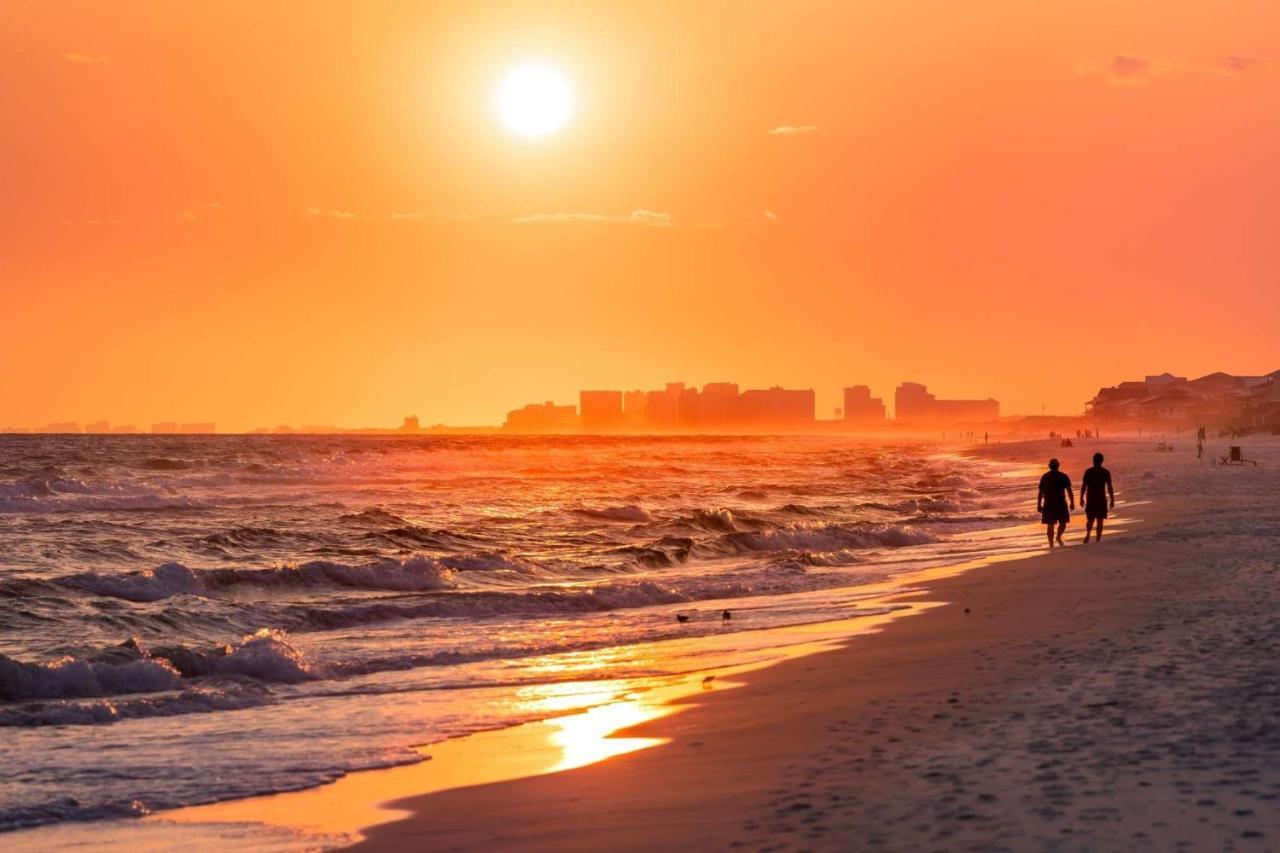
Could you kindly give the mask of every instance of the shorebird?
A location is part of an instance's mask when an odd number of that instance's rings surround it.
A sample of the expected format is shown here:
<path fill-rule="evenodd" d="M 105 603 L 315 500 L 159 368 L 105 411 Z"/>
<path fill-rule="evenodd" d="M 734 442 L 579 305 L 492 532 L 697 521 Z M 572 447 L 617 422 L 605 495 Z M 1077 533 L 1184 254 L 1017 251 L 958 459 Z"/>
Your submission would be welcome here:
<path fill-rule="evenodd" d="M 676 617 L 677 621 L 681 623 L 687 623 L 691 617 L 685 614 L 677 614 Z"/>
<path fill-rule="evenodd" d="M 729 610 L 725 609 L 722 613 L 722 621 L 728 621 L 732 619 L 732 615 Z"/>

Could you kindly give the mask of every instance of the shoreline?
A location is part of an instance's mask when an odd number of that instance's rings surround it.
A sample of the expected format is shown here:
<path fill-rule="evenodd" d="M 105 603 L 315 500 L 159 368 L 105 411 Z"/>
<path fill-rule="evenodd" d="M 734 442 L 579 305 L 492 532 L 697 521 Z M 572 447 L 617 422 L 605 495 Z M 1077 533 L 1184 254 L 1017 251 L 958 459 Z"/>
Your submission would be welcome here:
<path fill-rule="evenodd" d="M 1271 803 L 1280 795 L 1280 702 L 1266 700 L 1278 668 L 1269 662 L 1280 641 L 1260 594 L 1275 567 L 1265 534 L 1251 524 L 1233 525 L 1229 536 L 1202 540 L 1201 551 L 1187 557 L 1185 541 L 1207 525 L 1190 501 L 1169 497 L 1143 506 L 1141 528 L 1091 546 L 1079 546 L 1080 524 L 1072 524 L 1068 549 L 978 568 L 931 584 L 925 596 L 942 605 L 830 650 L 746 674 L 743 688 L 699 698 L 685 711 L 620 731 L 615 736 L 661 739 L 665 744 L 565 772 L 407 797 L 392 803 L 413 816 L 371 828 L 353 849 L 368 851 L 427 844 L 433 848 L 636 849 L 673 845 L 762 849 L 846 849 L 853 840 L 866 848 L 911 849 L 924 845 L 984 849 L 1165 849 L 1179 846 L 1261 850 L 1280 833 L 1280 815 Z M 1125 474 L 1120 491 L 1131 496 L 1165 460 L 1145 453 L 1145 441 L 1117 448 Z M 1064 451 L 1039 442 L 986 451 L 1018 461 L 1037 461 L 1046 451 L 1060 455 L 1075 477 L 1091 447 Z M 1258 505 L 1247 491 L 1233 509 L 1243 515 Z M 1268 495 L 1271 481 L 1253 479 L 1247 482 Z M 1184 476 L 1218 476 L 1203 467 Z M 1232 496 L 1235 482 L 1218 478 Z"/>
<path fill-rule="evenodd" d="M 643 690 L 585 711 L 452 738 L 419 748 L 426 762 L 353 772 L 330 784 L 306 789 L 164 811 L 143 820 L 161 833 L 164 826 L 206 828 L 258 824 L 274 830 L 299 834 L 310 843 L 333 847 L 338 839 L 358 843 L 371 830 L 413 814 L 397 804 L 404 798 L 564 772 L 670 741 L 661 734 L 629 736 L 628 729 L 646 722 L 684 714 L 721 688 L 749 686 L 756 674 L 819 653 L 834 651 L 859 642 L 893 622 L 947 604 L 932 593 L 938 582 L 992 564 L 1026 559 L 1035 549 L 1033 545 L 1024 550 L 896 573 L 882 581 L 858 586 L 860 609 L 892 608 L 891 612 L 754 632 L 777 638 L 763 645 L 771 651 L 764 661 L 659 678 Z M 590 745 L 566 745 L 564 730 L 588 729 Z M 606 729 L 586 722 L 612 709 L 610 725 Z M 1007 460 L 1012 475 L 1024 466 L 1022 460 Z M 702 676 L 710 671 L 715 684 L 702 685 Z M 1035 541 L 1033 525 L 1027 525 L 1028 542 Z M 570 752 L 579 756 L 567 761 L 562 757 Z M 644 745 L 621 747 L 622 741 Z"/>
<path fill-rule="evenodd" d="M 1032 724 L 1060 704 L 1058 679 L 1092 655 L 1125 651 L 1117 637 L 1131 637 L 1180 587 L 1158 588 L 1171 567 L 1188 578 L 1198 573 L 1166 539 L 1190 514 L 1187 502 L 1164 495 L 1137 466 L 1174 461 L 1139 454 L 1148 442 L 1126 442 L 1120 494 L 1161 499 L 1124 502 L 1121 519 L 1137 508 L 1144 523 L 1120 532 L 1110 526 L 1102 547 L 1077 547 L 1082 525 L 1074 518 L 1067 552 L 1019 554 L 907 573 L 877 585 L 885 594 L 864 604 L 907 603 L 909 611 L 851 619 L 844 636 L 778 650 L 783 658 L 717 672 L 710 686 L 688 676 L 586 712 L 447 740 L 422 749 L 429 762 L 355 773 L 319 788 L 162 812 L 120 828 L 120 840 L 182 841 L 196 825 L 224 827 L 226 846 L 257 847 L 276 839 L 279 849 L 335 847 L 359 838 L 359 849 L 518 847 L 524 849 L 642 848 L 669 844 L 766 849 L 846 847 L 852 837 L 866 847 L 954 846 L 959 838 L 979 847 L 1073 845 L 1072 824 L 1105 823 L 1106 801 L 1088 807 L 1100 812 L 1069 818 L 1079 775 L 1053 770 L 1054 757 L 1028 765 L 1035 746 L 1089 723 L 1076 718 Z M 974 456 L 1021 464 L 1041 463 L 1045 451 L 1060 455 L 1075 477 L 1091 447 L 1064 451 L 1040 441 L 971 448 Z M 1131 724 L 1107 715 L 1130 700 L 1073 696 L 1077 709 L 1118 729 Z M 1165 821 L 1132 845 L 1182 838 L 1190 828 Z M 992 754 L 979 760 L 1000 769 L 960 785 L 956 780 L 975 773 L 977 746 Z M 1118 795 L 1115 783 L 1086 790 L 1084 799 Z M 1242 833 L 1280 834 L 1269 815 L 1262 828 L 1244 827 Z M 1259 809 L 1240 808 L 1236 820 L 1257 825 Z M 1053 789 L 1032 803 L 1025 791 L 1037 784 Z M 1123 847 L 1116 835 L 1093 836 L 1093 843 Z M 1009 749 L 1010 732 L 1024 735 L 1020 753 Z M 881 790 L 892 777 L 901 793 L 889 796 Z M 1039 525 L 1028 525 L 1028 537 L 1039 543 Z M 971 765 L 956 769 L 957 749 Z M 1024 777 L 1008 789 L 1008 773 Z M 829 630 L 832 622 L 798 629 Z"/>

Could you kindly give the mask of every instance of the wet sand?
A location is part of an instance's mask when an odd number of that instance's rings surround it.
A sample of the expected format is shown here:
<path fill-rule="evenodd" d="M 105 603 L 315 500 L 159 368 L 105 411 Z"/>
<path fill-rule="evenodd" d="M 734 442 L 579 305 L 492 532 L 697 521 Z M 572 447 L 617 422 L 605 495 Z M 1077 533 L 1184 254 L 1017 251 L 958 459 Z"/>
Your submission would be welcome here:
<path fill-rule="evenodd" d="M 756 850 L 857 849 L 922 850 L 1273 849 L 1280 841 L 1280 637 L 1273 604 L 1278 565 L 1275 530 L 1280 529 L 1280 449 L 1273 440 L 1246 442 L 1260 469 L 1227 469 L 1196 463 L 1189 451 L 1157 455 L 1153 441 L 1102 442 L 1122 500 L 1118 517 L 1137 522 L 1098 543 L 1082 547 L 1083 518 L 1072 519 L 1067 549 L 981 568 L 931 584 L 921 600 L 948 602 L 837 648 L 747 674 L 742 689 L 704 691 L 676 712 L 617 734 L 667 742 L 569 771 L 431 793 L 394 802 L 412 816 L 368 829 L 358 849 L 642 849 L 663 846 Z M 1037 442 L 979 449 L 994 458 L 1035 461 L 1058 454 L 1077 485 L 1092 443 L 1068 450 Z"/>

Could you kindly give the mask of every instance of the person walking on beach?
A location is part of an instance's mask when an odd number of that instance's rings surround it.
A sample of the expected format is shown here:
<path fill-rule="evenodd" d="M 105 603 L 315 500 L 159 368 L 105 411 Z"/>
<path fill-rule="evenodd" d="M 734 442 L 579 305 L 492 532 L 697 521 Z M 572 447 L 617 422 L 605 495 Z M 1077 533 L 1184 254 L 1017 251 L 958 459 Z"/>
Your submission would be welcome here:
<path fill-rule="evenodd" d="M 1084 506 L 1086 515 L 1086 533 L 1084 539 L 1085 544 L 1089 543 L 1090 532 L 1096 523 L 1096 532 L 1095 541 L 1099 541 L 1102 535 L 1104 521 L 1108 515 L 1108 508 L 1114 508 L 1114 491 L 1110 471 L 1102 466 L 1104 455 L 1100 452 L 1093 455 L 1093 466 L 1084 472 L 1080 491 L 1080 502 Z"/>
<path fill-rule="evenodd" d="M 1070 517 L 1070 510 L 1075 510 L 1075 504 L 1073 488 L 1069 477 L 1059 470 L 1059 459 L 1053 458 L 1048 461 L 1049 471 L 1044 474 L 1040 481 L 1037 502 L 1037 510 L 1041 513 L 1042 523 L 1046 525 L 1049 545 L 1051 551 L 1055 543 L 1060 546 L 1064 544 L 1062 537 Z"/>

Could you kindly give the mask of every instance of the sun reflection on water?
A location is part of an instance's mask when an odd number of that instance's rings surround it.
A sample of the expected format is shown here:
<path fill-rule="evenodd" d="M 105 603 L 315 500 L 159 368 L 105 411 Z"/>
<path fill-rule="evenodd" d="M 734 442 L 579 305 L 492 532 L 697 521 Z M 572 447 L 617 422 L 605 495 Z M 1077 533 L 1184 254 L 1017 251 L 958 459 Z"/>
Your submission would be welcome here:
<path fill-rule="evenodd" d="M 552 771 L 571 769 L 668 742 L 666 738 L 618 737 L 614 733 L 669 715 L 676 710 L 676 706 L 652 704 L 634 700 L 599 706 L 579 714 L 550 721 L 558 730 L 551 735 L 551 742 L 561 749 L 562 754 Z"/>

